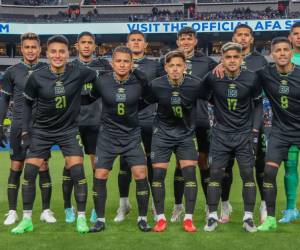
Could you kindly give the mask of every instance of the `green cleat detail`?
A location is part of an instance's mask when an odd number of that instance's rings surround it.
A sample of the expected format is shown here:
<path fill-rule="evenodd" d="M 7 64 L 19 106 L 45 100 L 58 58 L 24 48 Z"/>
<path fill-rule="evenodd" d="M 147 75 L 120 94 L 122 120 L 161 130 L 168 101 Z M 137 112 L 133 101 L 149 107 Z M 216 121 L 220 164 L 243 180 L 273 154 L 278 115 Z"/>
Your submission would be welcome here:
<path fill-rule="evenodd" d="M 259 232 L 260 231 L 270 231 L 272 229 L 276 229 L 277 227 L 277 225 L 276 218 L 271 216 L 268 216 L 263 224 L 262 224 L 257 228 Z"/>
<path fill-rule="evenodd" d="M 21 222 L 19 223 L 17 227 L 13 228 L 11 231 L 12 234 L 22 234 L 26 232 L 30 232 L 33 231 L 33 226 L 32 219 L 27 218 L 23 218 Z"/>
<path fill-rule="evenodd" d="M 77 232 L 82 233 L 87 233 L 89 232 L 89 228 L 87 224 L 86 218 L 82 216 L 80 216 L 77 218 L 76 229 L 77 227 Z"/>

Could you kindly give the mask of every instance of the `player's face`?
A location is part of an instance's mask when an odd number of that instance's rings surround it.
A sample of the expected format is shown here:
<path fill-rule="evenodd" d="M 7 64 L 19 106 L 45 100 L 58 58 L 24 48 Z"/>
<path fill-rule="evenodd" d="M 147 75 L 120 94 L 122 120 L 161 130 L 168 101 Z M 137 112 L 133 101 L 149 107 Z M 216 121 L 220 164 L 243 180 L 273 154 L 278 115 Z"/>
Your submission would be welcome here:
<path fill-rule="evenodd" d="M 54 42 L 49 45 L 47 49 L 47 57 L 49 61 L 51 66 L 58 69 L 59 68 L 64 67 L 69 57 L 69 53 L 67 45 L 66 45 L 62 43 Z"/>
<path fill-rule="evenodd" d="M 147 44 L 144 38 L 141 34 L 133 34 L 128 37 L 127 47 L 133 52 L 131 53 L 138 54 L 144 54 L 147 47 L 148 43 Z"/>
<path fill-rule="evenodd" d="M 23 41 L 21 46 L 21 50 L 25 63 L 31 63 L 36 62 L 39 57 L 40 53 L 41 53 L 41 49 L 38 41 L 34 40 L 30 40 L 28 39 Z"/>
<path fill-rule="evenodd" d="M 222 63 L 225 69 L 228 71 L 233 73 L 238 71 L 239 70 L 242 63 L 242 54 L 235 50 L 230 50 L 226 52 L 225 52 L 222 57 Z"/>
<path fill-rule="evenodd" d="M 179 38 L 178 36 L 177 43 L 176 41 L 179 50 L 183 51 L 186 54 L 191 54 L 197 44 L 198 41 L 196 37 L 192 34 L 182 34 Z"/>
<path fill-rule="evenodd" d="M 123 77 L 127 76 L 130 72 L 132 68 L 133 64 L 132 60 L 131 55 L 127 53 L 117 52 L 113 55 L 112 62 L 112 66 L 114 71 L 118 76 Z"/>
<path fill-rule="evenodd" d="M 94 39 L 90 36 L 82 36 L 79 40 L 77 44 L 76 43 L 76 47 L 78 51 L 79 55 L 85 58 L 87 58 L 91 57 L 94 52 L 96 47 Z"/>
<path fill-rule="evenodd" d="M 181 79 L 183 75 L 186 70 L 186 64 L 184 60 L 180 57 L 173 57 L 169 62 L 165 64 L 165 70 L 167 73 L 170 79 L 174 80 L 175 81 Z"/>
<path fill-rule="evenodd" d="M 287 66 L 291 61 L 291 60 L 293 53 L 291 48 L 289 44 L 284 42 L 276 44 L 272 47 L 271 54 L 271 55 L 275 63 L 280 66 Z"/>
<path fill-rule="evenodd" d="M 290 32 L 289 38 L 294 48 L 296 48 L 300 49 L 300 27 L 296 27 L 296 29 L 295 27 L 291 33 Z"/>
<path fill-rule="evenodd" d="M 241 45 L 242 45 L 243 49 L 244 50 L 251 47 L 250 46 L 253 44 L 254 39 L 252 35 L 250 30 L 247 28 L 239 28 L 233 36 L 232 41 Z"/>

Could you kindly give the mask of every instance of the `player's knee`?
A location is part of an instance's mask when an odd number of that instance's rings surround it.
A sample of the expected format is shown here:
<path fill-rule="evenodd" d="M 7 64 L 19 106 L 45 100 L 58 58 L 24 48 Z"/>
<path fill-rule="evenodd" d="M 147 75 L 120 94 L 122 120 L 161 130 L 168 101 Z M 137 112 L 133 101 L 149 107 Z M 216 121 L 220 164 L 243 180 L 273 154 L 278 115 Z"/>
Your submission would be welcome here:
<path fill-rule="evenodd" d="M 244 167 L 240 169 L 240 175 L 244 183 L 247 182 L 253 182 L 254 184 L 254 177 L 253 168 L 251 167 Z"/>
<path fill-rule="evenodd" d="M 11 169 L 14 171 L 20 171 L 22 170 L 24 165 L 24 161 L 12 161 L 11 164 Z"/>
<path fill-rule="evenodd" d="M 48 162 L 46 161 L 44 161 L 39 170 L 41 172 L 48 171 L 49 167 L 48 166 Z"/>
<path fill-rule="evenodd" d="M 109 170 L 105 169 L 97 168 L 96 167 L 95 172 L 94 174 L 95 178 L 100 179 L 106 179 L 104 180 L 108 179 L 109 174 Z"/>
<path fill-rule="evenodd" d="M 210 182 L 214 182 L 219 183 L 222 181 L 224 174 L 224 169 L 222 168 L 211 168 L 210 171 Z"/>
<path fill-rule="evenodd" d="M 278 173 L 278 167 L 275 167 L 275 166 L 268 163 L 267 163 L 265 167 L 264 174 L 264 182 L 272 182 L 272 183 L 276 181 L 277 171 Z"/>
<path fill-rule="evenodd" d="M 84 168 L 82 164 L 76 164 L 78 165 L 73 165 L 70 169 L 70 173 L 71 177 L 74 181 L 78 181 L 84 178 L 85 178 Z"/>
<path fill-rule="evenodd" d="M 137 167 L 132 167 L 132 169 L 131 169 L 134 179 L 137 180 L 145 179 L 147 176 L 147 170 L 146 166 L 141 166 Z"/>
<path fill-rule="evenodd" d="M 193 181 L 193 183 L 196 179 L 196 176 L 195 165 L 189 165 L 191 166 L 187 166 L 183 168 L 182 167 L 182 172 L 184 179 L 186 182 L 189 181 Z"/>
<path fill-rule="evenodd" d="M 153 168 L 153 181 L 164 181 L 166 174 L 166 169 L 162 168 Z"/>
<path fill-rule="evenodd" d="M 25 166 L 24 173 L 24 177 L 25 181 L 27 181 L 29 183 L 35 183 L 35 182 L 38 172 L 39 169 L 38 166 L 31 164 L 27 163 Z"/>

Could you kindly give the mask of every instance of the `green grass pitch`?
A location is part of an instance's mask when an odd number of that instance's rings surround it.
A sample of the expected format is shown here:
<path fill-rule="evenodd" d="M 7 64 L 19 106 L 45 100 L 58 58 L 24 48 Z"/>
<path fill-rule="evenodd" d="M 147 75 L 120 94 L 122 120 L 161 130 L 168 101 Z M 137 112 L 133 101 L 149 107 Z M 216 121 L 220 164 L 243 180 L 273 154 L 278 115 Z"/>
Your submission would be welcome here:
<path fill-rule="evenodd" d="M 108 183 L 108 199 L 106 209 L 107 228 L 103 233 L 80 235 L 75 231 L 75 224 L 65 224 L 64 219 L 64 213 L 61 187 L 62 173 L 64 162 L 60 152 L 53 152 L 50 162 L 50 168 L 53 185 L 52 203 L 51 208 L 55 213 L 58 222 L 52 225 L 46 224 L 39 221 L 41 209 L 40 193 L 38 188 L 33 214 L 34 232 L 21 235 L 10 235 L 11 227 L 6 227 L 1 223 L 7 210 L 6 186 L 9 167 L 9 154 L 1 152 L 0 157 L 0 212 L 1 216 L 0 233 L 0 250 L 10 249 L 27 250 L 57 249 L 70 250 L 81 249 L 85 250 L 100 249 L 111 249 L 130 250 L 139 249 L 143 250 L 152 249 L 227 249 L 251 249 L 259 250 L 270 249 L 274 250 L 291 249 L 300 249 L 300 225 L 299 221 L 286 225 L 279 225 L 278 230 L 273 232 L 249 234 L 244 232 L 242 228 L 242 216 L 241 183 L 237 167 L 234 170 L 234 181 L 230 198 L 234 211 L 230 223 L 225 225 L 219 225 L 216 232 L 208 233 L 203 232 L 204 220 L 204 201 L 199 178 L 198 179 L 199 190 L 195 215 L 195 224 L 199 230 L 193 234 L 184 233 L 180 223 L 169 224 L 167 231 L 162 233 L 145 233 L 139 232 L 136 223 L 137 212 L 135 198 L 135 185 L 132 181 L 130 198 L 133 209 L 124 222 L 117 224 L 113 222 L 118 203 L 117 174 L 119 165 L 115 164 Z M 174 166 L 171 163 L 166 180 L 166 214 L 169 219 L 173 204 L 173 188 L 172 183 Z M 278 180 L 277 218 L 285 207 L 285 197 L 283 187 L 283 169 L 281 169 Z M 92 180 L 92 173 L 88 158 L 85 158 L 85 168 L 89 185 L 89 196 L 87 208 L 88 218 L 93 204 L 91 196 Z M 259 202 L 257 202 L 255 213 L 255 219 L 258 225 L 258 212 Z M 18 213 L 21 218 L 21 200 L 19 194 Z M 148 219 L 152 226 L 154 224 L 150 212 Z"/>

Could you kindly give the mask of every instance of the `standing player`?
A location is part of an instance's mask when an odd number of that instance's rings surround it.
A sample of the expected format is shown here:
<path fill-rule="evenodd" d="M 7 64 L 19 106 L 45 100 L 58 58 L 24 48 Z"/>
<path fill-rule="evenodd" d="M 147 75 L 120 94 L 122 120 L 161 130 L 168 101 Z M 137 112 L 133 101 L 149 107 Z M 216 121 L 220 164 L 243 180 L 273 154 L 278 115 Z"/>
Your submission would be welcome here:
<path fill-rule="evenodd" d="M 262 115 L 261 90 L 259 84 L 257 75 L 250 71 L 241 69 L 241 65 L 243 60 L 242 53 L 242 47 L 240 44 L 229 42 L 222 47 L 222 63 L 225 70 L 225 75 L 222 79 L 218 78 L 211 73 L 208 74 L 204 81 L 202 93 L 207 93 L 208 99 L 212 94 L 212 100 L 214 105 L 215 123 L 212 129 L 212 139 L 210 147 L 209 159 L 210 169 L 210 181 L 208 187 L 208 196 L 209 214 L 207 223 L 203 230 L 210 232 L 216 229 L 218 220 L 217 211 L 218 205 L 220 198 L 221 184 L 224 174 L 225 169 L 231 156 L 234 155 L 237 159 L 243 184 L 244 215 L 243 220 L 243 226 L 246 231 L 251 232 L 255 232 L 256 228 L 253 221 L 253 213 L 256 195 L 256 188 L 253 173 L 254 157 L 252 140 L 253 112 L 255 116 Z M 255 109 L 252 108 L 254 103 Z"/>
<path fill-rule="evenodd" d="M 185 27 L 180 30 L 177 35 L 177 42 L 178 49 L 184 52 L 186 59 L 187 68 L 186 73 L 190 75 L 202 78 L 218 64 L 209 57 L 195 51 L 198 41 L 196 31 L 189 27 Z M 196 135 L 198 146 L 199 155 L 198 164 L 200 169 L 201 179 L 201 183 L 205 197 L 207 199 L 207 187 L 209 179 L 209 170 L 207 165 L 207 161 L 209 145 L 209 138 L 210 128 L 208 112 L 208 102 L 203 100 L 198 100 L 197 103 Z M 184 213 L 184 209 L 182 204 L 182 200 L 184 191 L 184 182 L 181 169 L 177 163 L 174 175 L 174 189 L 175 203 L 171 218 L 171 222 L 179 221 Z"/>
<path fill-rule="evenodd" d="M 241 45 L 242 47 L 242 54 L 243 58 L 242 69 L 247 69 L 254 72 L 262 68 L 268 64 L 265 58 L 256 51 L 252 51 L 252 47 L 254 42 L 253 31 L 251 27 L 246 24 L 239 24 L 234 30 L 233 34 L 232 41 Z M 261 131 L 254 131 L 257 133 L 259 132 L 258 143 L 258 148 L 256 156 L 255 166 L 256 170 L 256 179 L 258 186 L 261 198 L 260 213 L 260 221 L 264 221 L 267 215 L 266 206 L 263 195 L 263 178 L 265 153 L 266 147 L 265 134 L 263 130 L 263 126 L 259 126 Z M 226 223 L 229 221 L 229 217 L 232 210 L 232 208 L 229 202 L 229 198 L 230 190 L 232 182 L 232 171 L 233 165 L 231 162 L 226 168 L 226 174 L 222 182 L 222 193 L 221 197 L 222 201 L 222 206 L 220 220 L 221 223 Z M 221 63 L 216 69 L 216 73 L 221 73 L 222 77 L 224 74 L 224 68 Z M 267 98 L 264 98 L 264 102 L 268 103 Z"/>
<path fill-rule="evenodd" d="M 133 67 L 138 69 L 144 73 L 145 73 L 149 82 L 155 78 L 159 77 L 161 73 L 160 64 L 154 60 L 148 59 L 145 55 L 146 49 L 148 44 L 146 41 L 145 35 L 141 32 L 137 30 L 133 30 L 128 34 L 127 41 L 127 46 L 132 52 L 134 65 Z M 150 185 L 152 180 L 152 167 L 150 157 L 151 146 L 152 130 L 153 122 L 156 110 L 156 105 L 154 104 L 148 106 L 139 112 L 139 125 L 141 126 L 141 130 L 142 140 L 147 159 L 148 178 Z M 118 177 L 118 182 L 120 197 L 120 204 L 117 213 L 117 215 L 114 220 L 116 222 L 120 222 L 125 219 L 125 215 L 129 212 L 131 207 L 128 199 L 130 182 L 131 180 L 131 172 L 129 167 L 124 158 L 125 157 L 121 157 L 120 162 L 120 171 Z"/>
<path fill-rule="evenodd" d="M 20 177 L 24 166 L 24 162 L 26 155 L 26 151 L 21 146 L 22 118 L 24 103 L 25 98 L 24 98 L 23 93 L 26 81 L 32 72 L 46 65 L 45 63 L 38 62 L 39 57 L 41 50 L 39 37 L 33 33 L 26 33 L 21 36 L 21 50 L 23 57 L 22 61 L 13 66 L 9 67 L 6 71 L 3 77 L 0 104 L 0 142 L 4 136 L 2 124 L 7 112 L 10 101 L 11 99 L 14 103 L 13 108 L 13 119 L 10 136 L 10 142 L 11 152 L 10 150 L 11 166 L 8 180 L 7 197 L 8 195 L 9 211 L 3 225 L 9 225 L 13 224 L 19 219 L 16 211 L 17 207 L 17 200 L 20 183 Z M 50 209 L 50 204 L 52 189 L 51 181 L 48 168 L 46 161 L 39 170 L 41 194 L 42 194 L 42 203 L 43 211 L 40 217 L 41 220 L 50 223 L 56 222 L 53 213 Z"/>
<path fill-rule="evenodd" d="M 287 203 L 286 209 L 284 212 L 283 217 L 278 221 L 281 223 L 287 223 L 296 220 L 299 216 L 299 212 L 296 206 L 297 194 L 298 182 L 299 184 L 298 167 L 299 151 L 298 146 L 294 145 L 289 149 L 288 156 L 288 160 L 284 162 L 285 173 L 284 180 L 285 188 Z M 296 22 L 291 28 L 289 36 L 289 40 L 291 41 L 293 48 L 293 55 L 291 61 L 296 65 L 300 65 L 300 23 Z"/>
<path fill-rule="evenodd" d="M 93 172 L 95 168 L 94 164 L 96 145 L 100 123 L 101 103 L 100 99 L 95 102 L 89 105 L 82 105 L 79 116 L 79 130 L 83 146 L 86 154 L 90 156 L 91 163 Z M 99 75 L 112 70 L 110 65 L 108 61 L 100 58 L 94 59 L 93 56 L 96 46 L 95 41 L 95 37 L 92 33 L 88 32 L 83 32 L 78 35 L 77 39 L 76 48 L 78 52 L 78 58 L 74 62 L 88 67 L 96 71 L 98 75 Z M 65 217 L 66 222 L 70 223 L 75 221 L 75 215 L 74 210 L 71 205 L 71 197 L 73 185 L 70 174 L 70 170 L 64 167 L 63 174 L 63 185 L 64 204 L 66 219 Z M 86 82 L 83 86 L 82 94 L 84 95 L 91 91 L 92 87 L 92 82 Z M 96 214 L 93 208 L 91 215 L 90 221 L 95 222 L 97 218 Z"/>
<path fill-rule="evenodd" d="M 22 185 L 23 207 L 23 219 L 18 226 L 11 230 L 13 234 L 20 234 L 33 230 L 32 217 L 32 210 L 35 197 L 35 182 L 38 171 L 45 159 L 49 157 L 51 147 L 55 144 L 59 145 L 63 153 L 65 159 L 66 165 L 70 170 L 71 178 L 74 184 L 74 192 L 78 210 L 77 229 L 78 233 L 86 233 L 89 229 L 86 222 L 85 213 L 87 194 L 87 182 L 85 176 L 83 165 L 83 157 L 82 146 L 78 130 L 77 121 L 78 115 L 80 111 L 81 93 L 82 87 L 85 82 L 92 82 L 96 79 L 96 74 L 93 70 L 75 63 L 66 64 L 69 57 L 68 44 L 68 40 L 63 36 L 56 35 L 48 39 L 47 46 L 47 57 L 49 61 L 49 66 L 46 66 L 32 73 L 27 81 L 24 92 L 25 100 L 23 119 L 22 138 L 25 147 L 28 145 L 28 128 L 31 121 L 32 105 L 36 100 L 38 108 L 36 110 L 31 131 L 31 140 L 26 160 L 24 175 L 24 184 Z"/>
<path fill-rule="evenodd" d="M 183 223 L 184 230 L 188 232 L 195 232 L 196 228 L 193 224 L 193 215 L 196 202 L 197 192 L 196 168 L 198 156 L 196 149 L 194 137 L 195 122 L 196 102 L 199 94 L 200 84 L 200 79 L 183 74 L 186 70 L 186 59 L 184 53 L 180 51 L 171 51 L 165 57 L 165 70 L 168 74 L 156 79 L 151 82 L 152 94 L 152 101 L 158 103 L 158 108 L 153 130 L 151 150 L 151 158 L 153 166 L 153 173 L 152 192 L 157 214 L 157 221 L 153 231 L 162 232 L 167 228 L 167 222 L 164 213 L 165 189 L 165 177 L 172 152 L 174 152 L 181 168 L 184 180 L 185 210 L 186 212 Z"/>
<path fill-rule="evenodd" d="M 291 62 L 293 52 L 291 43 L 286 37 L 277 37 L 272 40 L 271 47 L 271 55 L 276 65 L 269 66 L 258 72 L 263 79 L 263 88 L 271 104 L 273 114 L 272 129 L 268 143 L 266 159 L 266 163 L 264 171 L 264 192 L 267 208 L 268 216 L 264 223 L 257 229 L 261 231 L 268 231 L 271 229 L 276 229 L 275 209 L 277 192 L 276 179 L 279 167 L 282 161 L 287 158 L 289 148 L 293 145 L 300 146 L 300 87 L 300 68 Z"/>
<path fill-rule="evenodd" d="M 112 58 L 112 62 L 113 72 L 103 75 L 94 87 L 92 91 L 93 96 L 102 98 L 102 123 L 99 136 L 97 141 L 94 179 L 93 192 L 95 209 L 98 217 L 96 223 L 90 230 L 92 232 L 99 232 L 105 230 L 105 207 L 107 192 L 106 183 L 111 169 L 112 169 L 114 161 L 118 155 L 124 157 L 131 171 L 136 182 L 136 195 L 138 206 L 138 226 L 141 231 L 147 232 L 151 230 L 147 223 L 147 215 L 149 196 L 149 188 L 147 178 L 146 158 L 141 143 L 141 135 L 138 118 L 138 108 L 140 100 L 147 90 L 147 82 L 146 77 L 141 71 L 137 70 L 132 71 L 133 63 L 131 50 L 121 45 L 114 50 Z"/>

